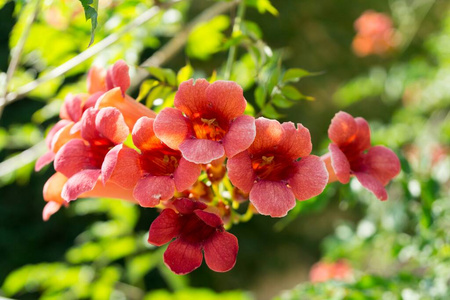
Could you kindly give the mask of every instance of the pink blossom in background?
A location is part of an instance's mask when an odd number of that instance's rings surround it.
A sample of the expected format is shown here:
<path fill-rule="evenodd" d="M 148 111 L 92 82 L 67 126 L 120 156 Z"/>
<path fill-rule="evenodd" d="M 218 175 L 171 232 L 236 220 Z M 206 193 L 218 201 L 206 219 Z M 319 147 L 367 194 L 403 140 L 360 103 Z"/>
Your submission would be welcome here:
<path fill-rule="evenodd" d="M 400 172 L 400 161 L 394 152 L 388 148 L 383 146 L 371 146 L 370 137 L 370 129 L 366 120 L 362 118 L 353 118 L 350 114 L 341 111 L 335 115 L 328 130 L 328 135 L 332 142 L 329 146 L 329 152 L 321 158 L 326 164 L 329 175 L 329 182 L 338 181 L 345 184 L 349 182 L 351 176 L 355 176 L 362 185 L 373 193 L 381 200 L 387 200 L 388 196 L 384 187 Z"/>
<path fill-rule="evenodd" d="M 363 57 L 373 54 L 378 55 L 383 55 L 388 53 L 394 49 L 397 45 L 396 37 L 391 18 L 387 15 L 383 13 L 379 13 L 371 10 L 366 11 L 355 21 L 354 26 L 357 33 L 353 40 L 352 47 L 356 55 Z"/>
<path fill-rule="evenodd" d="M 329 280 L 348 281 L 352 278 L 352 274 L 353 274 L 351 266 L 344 260 L 339 260 L 335 262 L 326 262 L 322 261 L 315 264 L 311 267 L 309 275 L 310 281 L 314 283 L 320 282 L 324 282 Z"/>

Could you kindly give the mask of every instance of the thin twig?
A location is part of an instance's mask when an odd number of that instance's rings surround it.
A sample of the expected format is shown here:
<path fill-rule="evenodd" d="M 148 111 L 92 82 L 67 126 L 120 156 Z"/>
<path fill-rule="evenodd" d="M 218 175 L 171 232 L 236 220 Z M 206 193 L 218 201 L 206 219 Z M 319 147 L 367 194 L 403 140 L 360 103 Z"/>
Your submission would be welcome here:
<path fill-rule="evenodd" d="M 191 21 L 183 30 L 178 33 L 166 44 L 140 65 L 142 67 L 148 67 L 152 66 L 157 67 L 163 65 L 173 57 L 186 43 L 190 33 L 194 27 L 201 23 L 209 20 L 216 16 L 225 12 L 236 6 L 241 1 L 234 1 L 232 2 L 220 2 L 208 8 Z M 133 78 L 131 86 L 134 88 L 144 79 L 149 75 L 148 71 L 142 68 L 141 67 Z"/>
<path fill-rule="evenodd" d="M 234 38 L 238 33 L 241 29 L 241 24 L 243 20 L 245 13 L 245 9 L 246 7 L 244 2 L 240 2 L 242 3 L 239 5 L 237 14 L 235 18 L 232 33 L 232 38 Z M 229 50 L 229 52 L 225 70 L 224 77 L 225 80 L 229 80 L 231 76 L 232 67 L 236 56 L 237 47 L 236 45 L 232 45 Z"/>
<path fill-rule="evenodd" d="M 33 162 L 43 154 L 44 154 L 47 148 L 45 142 L 46 141 L 42 141 L 37 144 L 19 154 L 12 157 L 0 163 L 0 178 Z"/>
<path fill-rule="evenodd" d="M 58 77 L 95 55 L 99 53 L 112 44 L 119 40 L 120 37 L 137 27 L 148 21 L 161 11 L 160 7 L 154 6 L 143 13 L 116 33 L 113 33 L 99 42 L 58 67 L 57 67 L 45 75 L 17 89 L 17 91 L 9 93 L 1 103 L 0 107 L 11 103 L 23 97 L 41 84 Z"/>
<path fill-rule="evenodd" d="M 22 34 L 19 39 L 18 43 L 14 48 L 11 55 L 11 59 L 7 70 L 6 79 L 4 85 L 4 93 L 0 99 L 0 118 L 3 112 L 4 104 L 8 91 L 8 87 L 9 83 L 13 77 L 19 63 L 22 53 L 30 32 L 32 25 L 36 19 L 39 13 L 40 8 L 41 0 L 36 0 L 35 6 L 33 11 L 27 20 Z"/>

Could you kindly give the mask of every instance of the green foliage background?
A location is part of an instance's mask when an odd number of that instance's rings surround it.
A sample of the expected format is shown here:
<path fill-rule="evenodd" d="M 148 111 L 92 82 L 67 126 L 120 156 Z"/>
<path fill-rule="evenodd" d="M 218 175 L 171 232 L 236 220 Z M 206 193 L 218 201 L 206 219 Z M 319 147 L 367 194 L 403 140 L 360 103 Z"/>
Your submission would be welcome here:
<path fill-rule="evenodd" d="M 239 239 L 240 249 L 236 268 L 225 274 L 213 273 L 205 265 L 188 276 L 174 276 L 163 264 L 161 258 L 164 248 L 157 249 L 146 244 L 146 231 L 158 212 L 107 199 L 78 200 L 46 222 L 41 221 L 43 184 L 53 171 L 51 167 L 39 173 L 33 173 L 34 160 L 25 155 L 11 164 L 11 158 L 29 148 L 38 154 L 45 149 L 40 143 L 56 119 L 65 94 L 85 91 L 85 75 L 92 63 L 106 66 L 121 58 L 131 65 L 131 78 L 137 78 L 144 70 L 136 67 L 155 54 L 206 9 L 220 1 L 180 1 L 172 5 L 164 1 L 112 1 L 99 2 L 93 47 L 108 35 L 117 33 L 155 4 L 171 7 L 120 37 L 117 42 L 60 76 L 40 85 L 25 97 L 6 106 L 0 121 L 0 268 L 0 295 L 23 299 L 77 299 L 82 298 L 105 299 L 248 299 L 270 299 L 277 295 L 281 299 L 448 299 L 450 295 L 450 190 L 450 59 L 450 7 L 447 2 L 430 0 L 346 1 L 251 0 L 194 27 L 183 48 L 162 65 L 145 68 L 150 75 L 135 84 L 131 94 L 157 111 L 171 104 L 178 83 L 192 76 L 235 80 L 242 85 L 250 105 L 247 113 L 301 123 L 311 130 L 315 155 L 325 154 L 328 143 L 326 132 L 333 115 L 340 110 L 367 118 L 373 131 L 372 143 L 386 145 L 399 154 L 403 171 L 389 187 L 390 200 L 381 203 L 354 181 L 348 186 L 332 184 L 318 197 L 301 203 L 283 220 L 259 216 L 230 229 Z M 0 95 L 16 90 L 86 50 L 91 40 L 92 23 L 87 21 L 79 1 L 0 1 Z M 351 52 L 354 20 L 368 8 L 390 14 L 404 39 L 397 51 L 388 56 L 359 58 Z M 306 281 L 309 267 L 321 258 L 331 261 L 344 258 L 353 266 L 355 276 L 351 282 L 300 283 Z M 23 49 L 16 72 L 6 88 L 6 72 L 14 49 L 37 5 L 40 9 Z"/>

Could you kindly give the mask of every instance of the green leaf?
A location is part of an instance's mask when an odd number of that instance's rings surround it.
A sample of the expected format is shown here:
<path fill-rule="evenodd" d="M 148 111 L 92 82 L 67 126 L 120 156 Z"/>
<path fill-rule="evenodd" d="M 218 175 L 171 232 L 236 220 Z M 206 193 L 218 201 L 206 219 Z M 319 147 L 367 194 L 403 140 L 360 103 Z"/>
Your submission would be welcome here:
<path fill-rule="evenodd" d="M 301 94 L 295 87 L 290 85 L 287 85 L 281 88 L 281 90 L 282 94 L 286 97 L 293 100 L 299 100 L 305 97 Z"/>
<path fill-rule="evenodd" d="M 263 86 L 259 86 L 255 89 L 254 93 L 255 101 L 259 108 L 260 106 L 261 110 L 264 106 L 266 99 L 266 92 L 264 87 Z"/>
<path fill-rule="evenodd" d="M 297 68 L 290 68 L 292 69 L 288 69 L 285 73 L 282 80 L 284 82 L 296 82 L 300 80 L 302 78 L 311 75 L 311 73 L 303 69 Z"/>
<path fill-rule="evenodd" d="M 128 276 L 131 282 L 131 283 L 135 284 L 145 276 L 149 272 L 156 267 L 159 262 L 161 258 L 153 253 L 146 253 L 133 257 L 127 264 L 127 270 Z"/>
<path fill-rule="evenodd" d="M 220 15 L 207 22 L 202 23 L 196 26 L 191 32 L 189 36 L 186 48 L 186 51 L 189 56 L 197 59 L 206 60 L 210 58 L 210 56 L 222 50 L 224 44 L 225 36 L 223 33 L 230 25 L 230 21 L 228 16 Z"/>
<path fill-rule="evenodd" d="M 277 9 L 273 6 L 269 0 L 246 0 L 246 4 L 250 6 L 256 7 L 259 12 L 262 13 L 268 12 L 275 16 L 278 16 L 279 13 Z"/>
<path fill-rule="evenodd" d="M 282 115 L 277 112 L 271 104 L 267 104 L 262 111 L 263 116 L 270 118 L 275 119 L 282 117 Z"/>
<path fill-rule="evenodd" d="M 293 103 L 287 99 L 282 95 L 278 94 L 277 94 L 273 96 L 272 101 L 273 105 L 274 105 L 281 108 L 288 108 L 292 107 Z"/>
<path fill-rule="evenodd" d="M 172 86 L 177 86 L 177 84 L 176 75 L 174 71 L 170 69 L 162 69 L 163 72 L 167 83 Z"/>
<path fill-rule="evenodd" d="M 193 76 L 194 70 L 190 64 L 188 63 L 187 65 L 180 69 L 177 75 L 177 81 L 178 85 L 185 81 L 189 80 Z"/>
<path fill-rule="evenodd" d="M 93 43 L 94 39 L 95 30 L 97 26 L 98 8 L 98 0 L 79 0 L 84 8 L 86 21 L 91 19 L 91 36 L 90 41 L 88 47 Z"/>
<path fill-rule="evenodd" d="M 158 79 L 159 81 L 164 82 L 165 82 L 165 75 L 166 75 L 163 69 L 162 68 L 154 67 L 148 67 L 147 70 L 150 74 L 152 76 Z"/>
<path fill-rule="evenodd" d="M 139 94 L 136 100 L 137 101 L 139 102 L 140 101 L 146 97 L 152 88 L 157 87 L 155 86 L 159 85 L 159 82 L 153 79 L 148 79 L 143 82 L 140 87 Z"/>

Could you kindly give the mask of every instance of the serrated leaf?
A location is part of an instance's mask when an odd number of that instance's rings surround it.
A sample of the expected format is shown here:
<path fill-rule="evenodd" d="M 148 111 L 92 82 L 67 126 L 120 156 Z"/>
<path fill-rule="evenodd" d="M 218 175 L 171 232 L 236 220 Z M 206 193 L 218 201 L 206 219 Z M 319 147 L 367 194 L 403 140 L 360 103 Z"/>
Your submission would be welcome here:
<path fill-rule="evenodd" d="M 91 20 L 91 36 L 90 41 L 88 47 L 92 44 L 94 40 L 95 30 L 97 26 L 98 8 L 98 0 L 79 0 L 83 7 L 85 14 L 86 21 Z"/>
<path fill-rule="evenodd" d="M 294 87 L 290 85 L 287 85 L 281 88 L 281 90 L 282 94 L 286 97 L 293 100 L 299 100 L 305 97 Z"/>
<path fill-rule="evenodd" d="M 254 92 L 255 102 L 261 109 L 263 108 L 266 101 L 266 92 L 264 87 L 262 86 L 257 86 Z"/>
<path fill-rule="evenodd" d="M 178 85 L 185 81 L 189 80 L 193 76 L 194 70 L 190 64 L 187 64 L 187 65 L 180 69 L 177 75 L 177 81 Z"/>
<path fill-rule="evenodd" d="M 285 73 L 282 80 L 284 82 L 296 82 L 300 80 L 302 78 L 311 75 L 311 73 L 303 69 L 297 68 L 290 68 L 292 69 L 288 69 Z"/>
<path fill-rule="evenodd" d="M 274 107 L 270 104 L 267 104 L 262 111 L 262 115 L 269 118 L 276 119 L 282 117 L 282 115 L 277 112 Z"/>
<path fill-rule="evenodd" d="M 271 102 L 272 102 L 272 104 L 278 107 L 283 108 L 288 108 L 292 107 L 293 103 L 287 99 L 282 95 L 281 94 L 277 94 L 275 95 L 274 95 Z"/>

